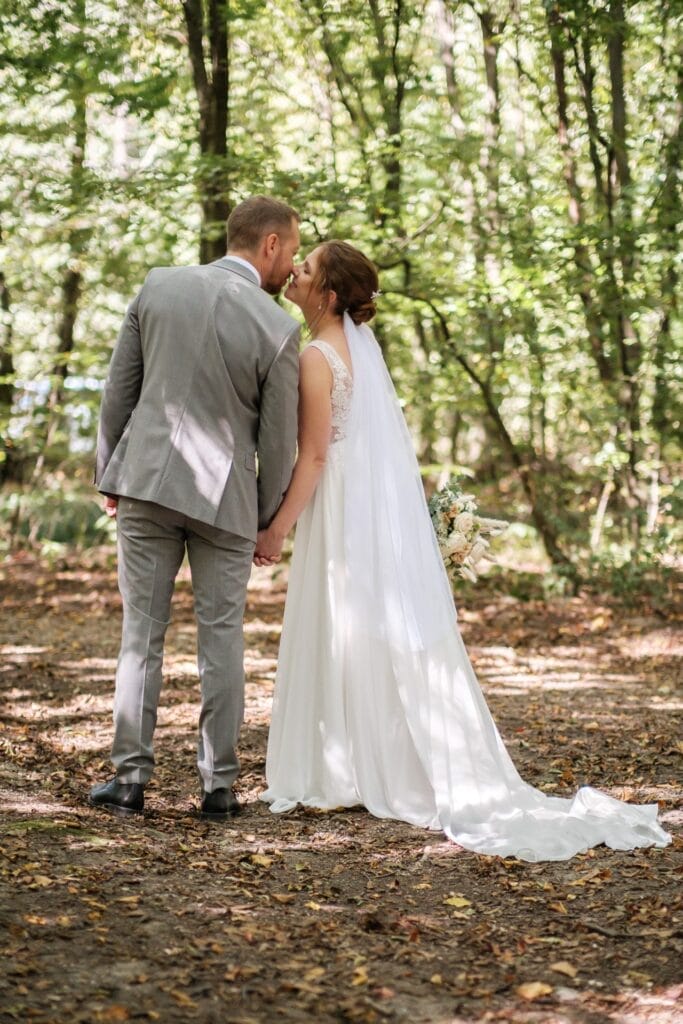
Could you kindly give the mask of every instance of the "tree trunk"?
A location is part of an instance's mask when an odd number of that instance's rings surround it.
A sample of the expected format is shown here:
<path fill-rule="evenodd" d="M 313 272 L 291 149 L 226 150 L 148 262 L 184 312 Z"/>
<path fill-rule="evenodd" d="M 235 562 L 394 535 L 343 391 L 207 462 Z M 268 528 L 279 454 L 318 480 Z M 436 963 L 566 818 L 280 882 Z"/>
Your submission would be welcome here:
<path fill-rule="evenodd" d="M 499 44 L 499 36 L 504 27 L 504 23 L 496 24 L 495 18 L 490 9 L 478 12 L 482 34 L 483 56 L 486 80 L 487 116 L 484 127 L 485 143 L 481 151 L 481 166 L 487 183 L 486 224 L 489 237 L 496 237 L 500 227 L 499 147 L 500 141 L 500 97 L 498 67 Z"/>
<path fill-rule="evenodd" d="M 427 305 L 435 315 L 444 344 L 444 348 L 463 369 L 479 390 L 488 415 L 519 479 L 530 508 L 532 520 L 539 533 L 547 553 L 553 564 L 576 583 L 578 579 L 577 570 L 561 547 L 557 529 L 548 516 L 543 506 L 533 469 L 522 450 L 516 445 L 503 420 L 489 382 L 481 377 L 458 348 L 446 319 L 432 301 L 421 296 L 410 296 Z"/>
<path fill-rule="evenodd" d="M 590 546 L 592 551 L 596 552 L 599 548 L 604 521 L 610 496 L 614 488 L 613 477 L 614 474 L 611 468 L 603 486 L 596 513 L 593 529 L 591 533 Z"/>
<path fill-rule="evenodd" d="M 594 75 L 589 28 L 583 28 L 580 44 L 575 28 L 565 21 L 558 6 L 547 7 L 547 16 L 557 101 L 558 139 L 564 162 L 565 178 L 569 194 L 569 217 L 575 229 L 583 227 L 583 199 L 578 181 L 574 156 L 570 146 L 565 61 L 565 47 L 571 47 L 586 116 L 589 152 L 595 183 L 596 210 L 604 216 L 601 235 L 593 256 L 578 234 L 574 246 L 574 256 L 579 276 L 579 292 L 583 305 L 590 346 L 602 384 L 614 405 L 618 443 L 628 459 L 620 475 L 625 501 L 630 511 L 629 524 L 632 539 L 637 546 L 639 538 L 639 508 L 646 497 L 638 479 L 641 428 L 639 374 L 641 361 L 640 342 L 629 313 L 630 287 L 634 277 L 636 242 L 631 195 L 631 178 L 627 147 L 627 123 L 624 81 L 625 20 L 622 0 L 610 0 L 607 43 L 610 85 L 610 141 L 600 132 L 596 105 L 593 94 Z M 605 175 L 598 146 L 606 147 L 608 159 Z"/>
<path fill-rule="evenodd" d="M 484 130 L 484 144 L 480 151 L 479 168 L 485 189 L 483 201 L 479 201 L 476 183 L 469 177 L 468 190 L 471 225 L 475 240 L 475 255 L 484 284 L 479 321 L 481 334 L 486 340 L 490 355 L 494 357 L 503 346 L 504 326 L 496 312 L 494 300 L 499 278 L 499 264 L 497 247 L 500 241 L 502 221 L 499 190 L 500 116 L 500 89 L 498 72 L 499 38 L 505 24 L 489 7 L 477 11 L 481 29 L 484 71 L 487 90 L 487 115 Z M 534 472 L 526 453 L 516 445 L 500 414 L 490 378 L 482 377 L 458 350 L 447 322 L 431 301 L 424 299 L 436 315 L 446 348 L 463 368 L 480 392 L 487 413 L 518 477 L 531 511 L 532 518 L 552 562 L 572 578 L 576 578 L 575 568 L 560 546 L 557 530 L 545 512 Z M 466 130 L 461 110 L 453 49 L 455 34 L 452 8 L 443 0 L 437 0 L 435 7 L 440 52 L 446 75 L 447 96 L 451 112 L 451 125 L 456 137 L 462 139 Z M 490 366 L 495 368 L 495 361 L 491 358 Z"/>
<path fill-rule="evenodd" d="M 453 412 L 449 437 L 451 461 L 454 465 L 459 465 L 459 455 L 458 448 L 461 429 L 464 423 L 462 415 L 456 408 Z"/>
<path fill-rule="evenodd" d="M 611 115 L 612 143 L 609 173 L 611 186 L 618 197 L 618 215 L 615 222 L 617 233 L 623 284 L 619 298 L 617 339 L 622 375 L 622 400 L 628 432 L 629 485 L 634 497 L 637 501 L 637 464 L 639 460 L 639 439 L 641 431 L 639 373 L 642 358 L 640 340 L 628 311 L 630 287 L 634 278 L 636 263 L 636 236 L 631 188 L 631 176 L 627 144 L 627 118 L 624 82 L 625 16 L 623 0 L 610 0 L 610 30 L 608 39 L 609 68 L 611 91 Z"/>
<path fill-rule="evenodd" d="M 563 162 L 564 177 L 569 196 L 568 215 L 576 236 L 573 242 L 574 260 L 578 274 L 578 290 L 584 312 L 590 347 L 601 380 L 610 390 L 614 380 L 614 369 L 611 362 L 598 301 L 594 293 L 595 272 L 587 245 L 581 239 L 581 230 L 583 223 L 583 196 L 578 180 L 576 164 L 569 137 L 568 101 L 567 101 L 565 52 L 562 44 L 560 19 L 555 7 L 548 10 L 548 20 L 557 108 L 557 135 Z"/>
<path fill-rule="evenodd" d="M 661 310 L 659 329 L 655 343 L 654 364 L 655 377 L 652 410 L 652 422 L 660 445 L 666 440 L 675 416 L 672 407 L 672 399 L 667 365 L 669 354 L 674 352 L 674 341 L 672 337 L 672 324 L 677 320 L 679 313 L 678 303 L 680 232 L 683 221 L 683 201 L 679 179 L 683 150 L 683 63 L 680 63 L 677 76 L 678 95 L 675 127 L 667 144 L 665 154 L 665 178 L 661 188 L 661 197 L 657 213 L 657 222 L 664 259 L 659 293 Z"/>
<path fill-rule="evenodd" d="M 224 256 L 226 249 L 225 225 L 230 209 L 229 193 L 230 187 L 227 168 L 229 109 L 228 0 L 183 0 L 189 56 L 199 109 L 198 133 L 200 152 L 200 167 L 198 177 L 199 198 L 202 217 L 200 240 L 200 263 L 207 263 Z M 210 70 L 205 59 L 205 49 L 210 55 Z"/>
<path fill-rule="evenodd" d="M 382 227 L 389 223 L 397 233 L 401 234 L 402 204 L 402 107 L 405 89 L 406 68 L 401 66 L 398 57 L 398 46 L 403 20 L 402 1 L 398 0 L 393 6 L 391 17 L 386 19 L 380 12 L 378 0 L 368 0 L 375 31 L 378 59 L 370 64 L 382 107 L 387 137 L 387 147 L 382 157 L 382 164 L 385 178 L 383 204 L 380 220 Z"/>
<path fill-rule="evenodd" d="M 438 439 L 438 432 L 431 400 L 432 379 L 428 364 L 431 347 L 420 316 L 417 310 L 413 318 L 414 330 L 421 349 L 425 356 L 426 364 L 424 369 L 420 368 L 417 372 L 418 376 L 420 399 L 420 437 L 419 460 L 422 465 L 432 465 L 436 460 L 436 446 Z"/>
<path fill-rule="evenodd" d="M 12 327 L 10 295 L 4 272 L 0 269 L 0 483 L 14 479 L 18 464 L 15 450 L 8 432 L 14 401 L 14 371 L 12 341 Z"/>
<path fill-rule="evenodd" d="M 501 239 L 501 217 L 499 187 L 500 115 L 500 101 L 498 67 L 499 36 L 504 27 L 504 22 L 497 24 L 491 10 L 478 11 L 482 37 L 482 51 L 486 82 L 487 114 L 484 126 L 484 143 L 480 148 L 479 165 L 485 188 L 483 202 L 479 202 L 473 188 L 475 217 L 473 222 L 475 255 L 483 284 L 483 293 L 480 297 L 478 315 L 481 334 L 486 339 L 489 352 L 493 358 L 503 349 L 502 325 L 497 312 L 496 294 L 500 284 L 500 263 L 498 249 Z"/>
<path fill-rule="evenodd" d="M 70 231 L 68 237 L 68 256 L 61 283 L 60 319 L 57 328 L 57 344 L 51 376 L 52 382 L 47 404 L 44 440 L 33 470 L 33 479 L 38 479 L 45 466 L 47 457 L 54 444 L 61 425 L 64 421 L 65 382 L 69 372 L 69 361 L 74 349 L 75 331 L 83 282 L 82 257 L 90 232 L 89 228 L 77 228 Z M 83 90 L 78 88 L 71 94 L 74 105 L 74 138 L 71 156 L 70 187 L 70 210 L 76 211 L 83 203 L 83 177 L 87 131 L 87 97 Z"/>

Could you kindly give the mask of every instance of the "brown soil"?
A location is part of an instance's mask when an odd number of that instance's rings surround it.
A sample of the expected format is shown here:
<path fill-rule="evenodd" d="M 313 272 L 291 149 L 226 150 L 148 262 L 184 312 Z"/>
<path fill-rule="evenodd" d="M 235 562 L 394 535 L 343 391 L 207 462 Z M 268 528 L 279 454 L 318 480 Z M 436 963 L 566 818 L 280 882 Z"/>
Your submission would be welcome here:
<path fill-rule="evenodd" d="M 2 724 L 0 779 L 0 920 L 4 966 L 0 974 L 0 1021 L 85 1022 L 140 1020 L 237 1024 L 286 1021 L 408 1021 L 412 1024 L 487 1021 L 587 1024 L 601 1022 L 674 1024 L 683 990 L 680 881 L 683 839 L 666 849 L 620 853 L 601 848 L 566 863 L 533 865 L 472 855 L 434 833 L 373 818 L 361 809 L 326 814 L 301 810 L 277 818 L 257 799 L 263 780 L 268 720 L 284 594 L 284 578 L 262 569 L 253 574 L 247 620 L 247 716 L 242 745 L 243 770 L 237 789 L 246 811 L 231 825 L 204 824 L 192 816 L 198 795 L 194 764 L 197 700 L 191 591 L 184 569 L 176 592 L 157 735 L 157 768 L 143 817 L 124 821 L 87 807 L 88 788 L 111 775 L 108 757 L 113 677 L 121 608 L 110 567 L 49 569 L 26 557 L 5 564 L 0 577 Z M 483 583 L 461 613 L 463 632 L 496 719 L 524 777 L 537 786 L 566 796 L 585 781 L 632 801 L 659 802 L 665 826 L 675 833 L 680 823 L 680 723 L 681 633 L 645 605 L 630 613 L 587 597 L 533 603 L 492 595 Z"/>

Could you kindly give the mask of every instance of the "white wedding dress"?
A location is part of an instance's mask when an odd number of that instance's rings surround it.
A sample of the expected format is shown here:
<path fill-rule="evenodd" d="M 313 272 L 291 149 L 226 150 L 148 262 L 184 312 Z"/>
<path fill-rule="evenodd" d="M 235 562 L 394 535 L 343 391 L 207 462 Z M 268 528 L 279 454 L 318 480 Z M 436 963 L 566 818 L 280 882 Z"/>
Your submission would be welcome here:
<path fill-rule="evenodd" d="M 326 357 L 333 375 L 331 441 L 326 465 L 314 495 L 297 524 L 281 640 L 266 764 L 267 790 L 261 796 L 277 814 L 300 804 L 325 809 L 363 805 L 374 815 L 442 831 L 467 850 L 534 861 L 564 860 L 601 843 L 618 850 L 668 844 L 672 839 L 657 822 L 657 805 L 632 806 L 586 786 L 571 799 L 551 798 L 523 781 L 514 767 L 491 716 L 460 637 L 452 595 L 429 518 L 417 464 L 403 416 L 377 342 L 368 327 L 357 328 L 346 315 L 344 324 L 353 364 L 353 377 L 333 348 L 323 341 L 310 342 Z"/>

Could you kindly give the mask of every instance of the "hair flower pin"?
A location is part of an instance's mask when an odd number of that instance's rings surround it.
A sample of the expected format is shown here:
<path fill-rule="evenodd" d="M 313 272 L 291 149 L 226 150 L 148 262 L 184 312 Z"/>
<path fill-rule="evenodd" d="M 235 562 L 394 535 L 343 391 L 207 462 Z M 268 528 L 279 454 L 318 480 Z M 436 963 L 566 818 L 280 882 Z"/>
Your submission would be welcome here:
<path fill-rule="evenodd" d="M 375 300 L 382 295 L 382 291 L 380 290 L 376 290 L 371 293 L 371 298 L 373 301 Z"/>

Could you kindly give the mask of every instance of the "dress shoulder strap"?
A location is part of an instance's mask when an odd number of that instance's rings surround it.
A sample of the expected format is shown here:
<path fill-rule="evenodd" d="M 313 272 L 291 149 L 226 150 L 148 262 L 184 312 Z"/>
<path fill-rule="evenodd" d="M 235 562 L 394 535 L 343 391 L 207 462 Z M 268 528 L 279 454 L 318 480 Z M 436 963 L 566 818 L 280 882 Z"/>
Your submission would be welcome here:
<path fill-rule="evenodd" d="M 337 352 L 332 345 L 321 339 L 317 339 L 310 342 L 307 347 L 315 347 L 323 354 L 334 374 L 335 370 L 341 370 L 347 377 L 351 377 L 351 374 L 343 359 Z"/>

